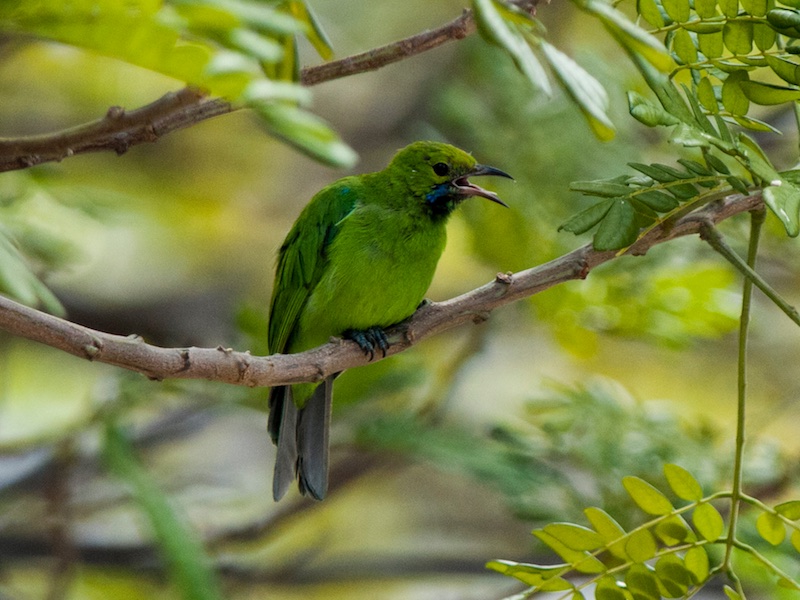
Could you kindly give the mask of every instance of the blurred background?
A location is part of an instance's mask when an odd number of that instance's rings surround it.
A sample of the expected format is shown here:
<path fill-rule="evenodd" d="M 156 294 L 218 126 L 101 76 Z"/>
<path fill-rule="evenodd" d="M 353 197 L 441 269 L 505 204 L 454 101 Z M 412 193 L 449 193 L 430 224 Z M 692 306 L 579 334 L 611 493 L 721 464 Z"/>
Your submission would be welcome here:
<path fill-rule="evenodd" d="M 217 572 L 224 598 L 499 599 L 523 587 L 483 567 L 489 559 L 549 560 L 529 530 L 554 520 L 581 520 L 584 506 L 602 506 L 629 527 L 637 518 L 619 480 L 629 474 L 661 483 L 663 462 L 676 462 L 694 472 L 709 493 L 726 483 L 732 461 L 739 278 L 696 238 L 655 247 L 646 257 L 618 259 L 580 280 L 495 312 L 487 322 L 440 335 L 399 356 L 345 374 L 336 381 L 330 495 L 320 504 L 293 493 L 278 505 L 270 497 L 274 450 L 266 434 L 266 392 L 200 382 L 155 382 L 0 333 L 0 599 L 186 598 L 186 589 L 163 569 L 173 556 L 163 533 L 181 525 L 194 533 Z M 74 322 L 166 346 L 222 346 L 266 354 L 266 318 L 276 251 L 298 213 L 317 190 L 349 172 L 327 168 L 269 137 L 246 110 L 207 121 L 126 153 L 81 156 L 0 177 L 0 222 L 36 250 L 37 267 Z M 610 93 L 617 136 L 611 143 L 598 142 L 568 98 L 535 95 L 505 55 L 474 36 L 391 66 L 313 88 L 314 107 L 361 156 L 353 174 L 383 168 L 397 149 L 417 139 L 445 140 L 514 175 L 516 182 L 487 181 L 512 208 L 471 201 L 451 219 L 448 246 L 428 297 L 439 301 L 467 291 L 503 272 L 533 267 L 587 242 L 556 228 L 591 201 L 568 191 L 569 182 L 628 173 L 627 162 L 673 161 L 662 137 L 628 117 L 623 93 L 645 88 L 602 28 L 564 2 L 539 8 L 550 41 L 600 79 Z M 180 86 L 174 79 L 62 45 L 0 39 L 0 137 L 46 133 L 98 118 L 113 104 L 135 109 Z M 747 486 L 776 501 L 797 491 L 798 335 L 779 311 L 757 300 L 753 331 Z M 437 26 L 459 15 L 464 4 L 454 0 L 389 2 L 314 0 L 312 4 L 341 58 Z M 770 222 L 761 267 L 767 278 L 795 304 L 800 298 L 793 258 L 798 249 Z M 797 136 L 763 138 L 781 168 L 790 167 Z M 740 216 L 722 227 L 738 249 L 746 242 L 747 220 Z M 155 529 L 153 515 L 167 505 L 179 520 Z M 108 422 L 125 435 L 110 451 Z M 320 61 L 309 47 L 302 46 L 303 65 Z M 761 115 L 780 124 L 782 114 Z"/>

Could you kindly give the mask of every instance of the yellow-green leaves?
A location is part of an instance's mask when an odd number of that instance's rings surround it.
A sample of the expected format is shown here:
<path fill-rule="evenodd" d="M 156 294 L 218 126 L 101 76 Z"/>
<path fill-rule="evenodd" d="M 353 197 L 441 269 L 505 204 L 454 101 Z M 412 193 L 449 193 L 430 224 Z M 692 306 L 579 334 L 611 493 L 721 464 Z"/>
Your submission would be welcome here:
<path fill-rule="evenodd" d="M 473 0 L 472 4 L 479 31 L 485 40 L 505 50 L 512 59 L 519 70 L 535 88 L 549 95 L 552 93 L 547 76 L 541 64 L 518 26 L 504 19 L 496 0 Z"/>
<path fill-rule="evenodd" d="M 696 530 L 702 537 L 708 541 L 713 541 L 718 539 L 722 534 L 724 530 L 724 522 L 718 510 L 711 504 L 706 502 L 698 505 L 694 510 L 692 516 L 692 521 Z"/>
<path fill-rule="evenodd" d="M 668 483 L 675 494 L 683 500 L 690 501 L 699 501 L 703 495 L 702 487 L 690 472 L 678 465 L 672 464 L 667 464 L 664 468 L 664 472 Z"/>
<path fill-rule="evenodd" d="M 623 485 L 631 497 L 642 510 L 651 515 L 665 515 L 673 512 L 673 506 L 667 497 L 661 492 L 653 486 L 640 478 L 633 476 L 628 476 L 623 479 Z"/>
<path fill-rule="evenodd" d="M 579 108 L 597 137 L 604 141 L 614 138 L 615 129 L 608 116 L 608 97 L 606 91 L 595 78 L 568 56 L 541 38 L 539 33 L 542 28 L 532 16 L 500 0 L 473 0 L 473 8 L 478 28 L 484 39 L 506 51 L 518 69 L 536 89 L 548 95 L 552 94 L 549 79 L 536 52 L 540 53 L 563 90 Z"/>

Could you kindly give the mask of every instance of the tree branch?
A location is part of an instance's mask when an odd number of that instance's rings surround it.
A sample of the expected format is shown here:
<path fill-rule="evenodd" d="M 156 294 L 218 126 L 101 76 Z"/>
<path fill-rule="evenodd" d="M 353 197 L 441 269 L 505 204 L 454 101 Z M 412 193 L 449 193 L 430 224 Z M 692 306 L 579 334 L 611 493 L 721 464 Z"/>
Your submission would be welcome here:
<path fill-rule="evenodd" d="M 331 374 L 369 362 L 355 343 L 337 339 L 315 349 L 299 354 L 258 357 L 224 348 L 164 348 L 147 344 L 138 336 L 123 337 L 93 330 L 25 306 L 0 295 L 0 330 L 50 346 L 82 358 L 113 365 L 141 373 L 153 379 L 201 379 L 255 387 L 321 380 Z M 617 256 L 613 251 L 597 252 L 587 245 L 542 265 L 514 274 L 498 274 L 495 280 L 467 293 L 449 300 L 423 306 L 407 321 L 388 331 L 391 344 L 386 356 L 402 352 L 424 339 L 469 322 L 482 322 L 496 308 L 531 296 L 563 282 L 585 278 L 593 269 Z M 736 214 L 764 208 L 760 192 L 749 196 L 735 195 L 708 205 L 672 223 L 663 223 L 649 231 L 624 253 L 643 256 L 651 247 L 675 238 L 698 233 L 710 224 L 716 224 Z"/>
<path fill-rule="evenodd" d="M 0 138 L 0 172 L 23 169 L 46 162 L 59 161 L 71 156 L 88 152 L 111 151 L 122 154 L 132 146 L 147 142 L 154 142 L 166 134 L 239 109 L 223 99 L 209 97 L 195 88 L 187 88 L 165 95 L 147 106 L 128 112 L 121 107 L 111 107 L 103 118 L 72 128 L 47 134 L 17 138 Z M 439 27 L 363 53 L 302 69 L 299 80 L 306 87 L 376 69 L 437 47 L 450 41 L 462 39 L 475 31 L 476 27 L 471 11 L 465 10 L 461 16 Z"/>

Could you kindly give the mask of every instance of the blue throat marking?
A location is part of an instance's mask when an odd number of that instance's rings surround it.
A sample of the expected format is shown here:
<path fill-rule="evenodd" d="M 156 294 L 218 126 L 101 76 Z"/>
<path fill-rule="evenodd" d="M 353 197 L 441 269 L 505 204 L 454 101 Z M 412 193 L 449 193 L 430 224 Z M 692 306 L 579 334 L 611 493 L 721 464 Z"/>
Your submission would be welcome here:
<path fill-rule="evenodd" d="M 433 204 L 437 202 L 441 198 L 445 196 L 449 193 L 450 189 L 450 184 L 446 182 L 435 185 L 429 193 L 425 196 L 426 202 Z"/>

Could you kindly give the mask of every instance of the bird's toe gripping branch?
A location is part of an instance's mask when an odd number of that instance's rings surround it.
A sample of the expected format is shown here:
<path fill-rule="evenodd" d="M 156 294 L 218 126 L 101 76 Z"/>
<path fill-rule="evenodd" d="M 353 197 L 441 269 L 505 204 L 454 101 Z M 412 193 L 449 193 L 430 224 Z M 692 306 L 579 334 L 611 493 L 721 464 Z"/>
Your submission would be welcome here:
<path fill-rule="evenodd" d="M 376 349 L 380 350 L 384 358 L 389 347 L 389 342 L 385 331 L 380 327 L 375 326 L 364 330 L 359 330 L 351 329 L 344 332 L 343 337 L 355 342 L 369 359 L 371 361 L 374 357 Z"/>

